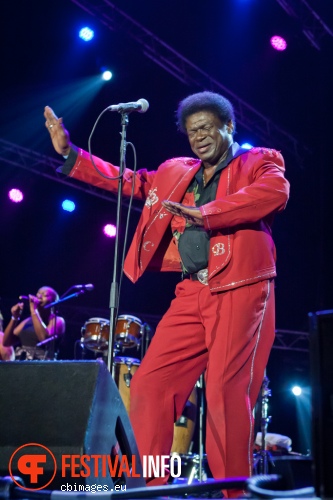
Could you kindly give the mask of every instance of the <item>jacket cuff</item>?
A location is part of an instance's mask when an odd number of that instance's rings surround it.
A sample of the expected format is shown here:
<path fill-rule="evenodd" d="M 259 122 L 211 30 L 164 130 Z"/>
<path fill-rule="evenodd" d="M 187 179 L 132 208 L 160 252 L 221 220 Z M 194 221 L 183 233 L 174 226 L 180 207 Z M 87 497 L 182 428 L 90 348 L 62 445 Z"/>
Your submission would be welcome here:
<path fill-rule="evenodd" d="M 64 164 L 56 169 L 56 171 L 62 173 L 66 175 L 69 175 L 75 164 L 78 156 L 78 149 L 75 145 L 71 144 L 71 149 L 69 154 Z"/>

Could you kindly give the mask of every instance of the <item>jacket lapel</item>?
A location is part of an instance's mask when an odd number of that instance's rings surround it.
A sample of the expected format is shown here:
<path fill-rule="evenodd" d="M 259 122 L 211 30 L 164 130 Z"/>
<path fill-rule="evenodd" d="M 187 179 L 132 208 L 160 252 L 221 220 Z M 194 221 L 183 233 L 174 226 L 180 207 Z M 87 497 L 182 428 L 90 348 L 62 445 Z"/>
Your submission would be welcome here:
<path fill-rule="evenodd" d="M 132 281 L 136 281 L 142 274 L 147 267 L 158 247 L 167 228 L 173 216 L 162 206 L 162 201 L 167 200 L 178 202 L 182 200 L 188 186 L 194 176 L 199 169 L 201 164 L 200 160 L 181 158 L 177 158 L 166 161 L 157 171 L 154 181 L 147 197 L 139 223 L 125 261 L 125 273 Z"/>

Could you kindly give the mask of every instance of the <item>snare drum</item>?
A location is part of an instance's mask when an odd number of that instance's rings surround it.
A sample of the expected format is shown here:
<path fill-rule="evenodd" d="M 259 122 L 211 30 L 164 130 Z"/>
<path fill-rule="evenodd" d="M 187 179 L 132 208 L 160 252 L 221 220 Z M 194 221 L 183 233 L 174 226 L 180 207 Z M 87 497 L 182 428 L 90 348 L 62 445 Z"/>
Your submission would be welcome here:
<path fill-rule="evenodd" d="M 120 315 L 117 320 L 115 332 L 115 341 L 124 346 L 125 347 L 132 347 L 136 346 L 140 343 L 143 332 L 143 324 L 140 319 L 134 316 L 128 315 Z"/>
<path fill-rule="evenodd" d="M 110 323 L 107 319 L 95 317 L 88 320 L 84 325 L 81 330 L 81 343 L 88 349 L 92 351 L 104 351 L 108 349 L 109 336 L 110 330 Z"/>
<path fill-rule="evenodd" d="M 174 427 L 174 434 L 172 446 L 171 453 L 176 453 L 180 455 L 187 454 L 189 453 L 190 447 L 194 432 L 195 428 L 197 411 L 197 390 L 195 386 L 187 402 L 180 418 L 175 422 Z"/>
<path fill-rule="evenodd" d="M 130 409 L 130 388 L 131 380 L 134 374 L 138 368 L 140 364 L 140 360 L 135 358 L 127 357 L 115 357 L 113 367 L 113 377 L 118 388 L 121 397 L 128 414 Z"/>

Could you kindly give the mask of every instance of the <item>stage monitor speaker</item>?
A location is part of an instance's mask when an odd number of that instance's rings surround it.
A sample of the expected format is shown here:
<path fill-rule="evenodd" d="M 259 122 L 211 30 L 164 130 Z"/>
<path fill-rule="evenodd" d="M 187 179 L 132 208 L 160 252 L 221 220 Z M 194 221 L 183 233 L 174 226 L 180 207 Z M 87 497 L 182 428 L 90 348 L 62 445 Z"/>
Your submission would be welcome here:
<path fill-rule="evenodd" d="M 24 361 L 0 363 L 0 476 L 5 476 L 11 473 L 22 478 L 27 487 L 36 488 L 36 479 L 31 476 L 32 467 L 42 466 L 43 475 L 37 479 L 50 479 L 47 489 L 64 489 L 75 491 L 79 484 L 87 487 L 83 491 L 90 491 L 97 485 L 102 485 L 104 491 L 121 488 L 123 484 L 125 489 L 145 486 L 138 451 L 130 421 L 115 383 L 103 361 L 94 361 Z M 48 456 L 44 464 L 35 464 L 35 458 L 29 463 L 27 455 Z M 23 462 L 18 462 L 23 454 Z M 26 469 L 27 475 L 21 473 Z"/>
<path fill-rule="evenodd" d="M 316 493 L 318 497 L 327 498 L 333 498 L 333 475 L 332 471 L 333 457 L 333 310 L 327 310 L 314 313 L 309 313 L 310 327 L 310 353 L 312 397 L 312 437 L 314 472 L 314 480 Z"/>
<path fill-rule="evenodd" d="M 312 458 L 307 456 L 292 454 L 277 456 L 272 456 L 269 465 L 269 473 L 281 476 L 281 482 L 284 486 L 284 490 L 294 490 L 313 486 L 312 473 Z"/>

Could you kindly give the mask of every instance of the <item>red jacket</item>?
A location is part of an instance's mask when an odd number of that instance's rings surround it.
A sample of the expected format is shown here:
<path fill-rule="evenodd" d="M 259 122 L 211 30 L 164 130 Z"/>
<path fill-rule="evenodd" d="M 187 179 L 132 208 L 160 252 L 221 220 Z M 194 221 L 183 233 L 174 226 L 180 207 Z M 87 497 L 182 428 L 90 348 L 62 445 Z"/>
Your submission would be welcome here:
<path fill-rule="evenodd" d="M 284 159 L 278 151 L 261 148 L 254 148 L 232 160 L 221 173 L 216 196 L 216 200 L 200 207 L 206 229 L 211 231 L 209 259 L 209 286 L 212 291 L 221 291 L 260 281 L 276 275 L 275 259 L 276 255 L 271 230 L 274 214 L 284 209 L 289 196 L 289 184 L 284 175 Z M 165 162 L 155 171 L 139 170 L 135 176 L 134 196 L 146 202 L 125 261 L 124 272 L 132 282 L 136 282 L 146 269 L 166 271 L 181 271 L 180 256 L 172 235 L 170 224 L 172 216 L 160 203 L 164 200 L 181 202 L 191 181 L 201 165 L 200 160 L 189 158 L 174 158 Z M 80 149 L 74 166 L 69 175 L 75 178 L 101 188 L 117 192 L 118 181 L 107 180 L 98 174 L 91 163 L 88 153 Z M 119 168 L 94 156 L 96 166 L 105 174 L 116 177 Z M 126 196 L 131 195 L 133 172 L 126 169 L 123 179 L 123 191 Z"/>

